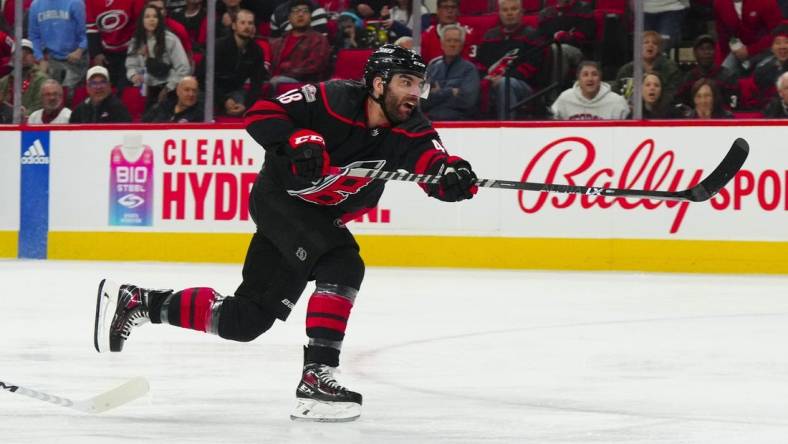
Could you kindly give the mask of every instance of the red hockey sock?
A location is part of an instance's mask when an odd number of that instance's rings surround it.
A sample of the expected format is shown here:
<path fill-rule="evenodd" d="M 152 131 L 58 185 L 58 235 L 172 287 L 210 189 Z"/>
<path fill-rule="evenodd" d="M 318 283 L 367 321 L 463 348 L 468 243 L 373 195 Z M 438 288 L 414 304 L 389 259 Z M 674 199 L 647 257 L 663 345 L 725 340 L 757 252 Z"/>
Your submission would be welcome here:
<path fill-rule="evenodd" d="M 223 297 L 210 288 L 204 287 L 197 287 L 182 290 L 169 296 L 161 306 L 161 318 L 162 322 L 186 328 L 217 334 L 219 313 Z"/>
<path fill-rule="evenodd" d="M 331 284 L 318 283 L 316 290 L 310 297 L 307 309 L 306 322 L 306 329 L 307 335 L 310 339 L 310 346 L 330 347 L 339 350 L 346 330 L 348 319 L 358 290 L 349 287 Z"/>

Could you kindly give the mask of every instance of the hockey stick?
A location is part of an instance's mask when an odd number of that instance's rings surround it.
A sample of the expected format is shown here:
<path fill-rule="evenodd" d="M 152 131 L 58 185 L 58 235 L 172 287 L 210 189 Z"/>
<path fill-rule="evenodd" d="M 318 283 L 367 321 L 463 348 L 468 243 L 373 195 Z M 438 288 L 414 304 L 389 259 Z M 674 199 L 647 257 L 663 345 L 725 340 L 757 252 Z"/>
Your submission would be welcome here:
<path fill-rule="evenodd" d="M 74 401 L 70 399 L 53 395 L 23 387 L 6 382 L 0 380 L 0 388 L 13 393 L 24 395 L 29 397 L 61 406 L 70 408 L 87 413 L 101 413 L 122 405 L 134 400 L 146 394 L 149 390 L 149 385 L 146 379 L 139 377 L 131 380 L 113 389 L 88 399 L 79 401 Z"/>
<path fill-rule="evenodd" d="M 663 200 L 702 202 L 709 199 L 719 192 L 740 169 L 749 153 L 749 145 L 743 138 L 737 138 L 720 164 L 704 179 L 698 184 L 689 189 L 678 191 L 664 191 L 578 186 L 488 179 L 476 179 L 475 184 L 480 187 L 511 189 L 544 192 L 580 194 L 595 196 L 641 198 Z M 407 172 L 387 171 L 377 169 L 331 167 L 329 173 L 333 175 L 376 179 L 390 181 L 406 181 L 410 182 L 434 184 L 438 183 L 441 177 L 437 175 L 415 174 Z"/>

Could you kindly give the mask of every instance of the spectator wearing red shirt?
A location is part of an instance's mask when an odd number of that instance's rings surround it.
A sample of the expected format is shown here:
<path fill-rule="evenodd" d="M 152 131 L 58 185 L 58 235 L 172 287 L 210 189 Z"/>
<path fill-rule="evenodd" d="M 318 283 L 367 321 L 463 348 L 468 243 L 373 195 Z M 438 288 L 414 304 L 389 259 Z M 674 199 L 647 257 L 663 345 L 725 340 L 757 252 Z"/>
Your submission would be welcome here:
<path fill-rule="evenodd" d="M 458 20 L 459 16 L 459 0 L 437 0 L 437 23 L 429 27 L 422 33 L 421 40 L 421 56 L 427 64 L 433 59 L 438 58 L 443 56 L 441 45 L 441 38 L 443 29 L 446 25 L 453 24 L 460 24 L 465 30 L 465 40 L 462 57 L 473 61 L 476 57 L 477 44 L 478 44 L 481 36 L 472 28 L 463 24 Z"/>
<path fill-rule="evenodd" d="M 271 82 L 276 91 L 276 84 L 290 82 L 307 82 L 318 81 L 324 78 L 327 73 L 328 64 L 331 50 L 327 39 L 323 34 L 311 29 L 311 16 L 312 4 L 307 0 L 292 0 L 290 4 L 290 10 L 289 19 L 292 29 L 284 34 L 281 38 L 273 39 L 270 43 L 272 54 L 271 62 L 272 66 L 272 77 Z"/>
<path fill-rule="evenodd" d="M 106 66 L 110 76 L 113 80 L 118 91 L 122 90 L 127 84 L 125 62 L 127 50 L 136 28 L 136 22 L 144 7 L 144 0 L 114 0 L 110 3 L 106 0 L 86 0 L 86 30 L 88 41 L 89 54 L 92 59 L 92 64 Z"/>
<path fill-rule="evenodd" d="M 722 65 L 738 75 L 749 73 L 762 60 L 769 55 L 768 50 L 772 40 L 770 33 L 782 22 L 782 14 L 775 0 L 714 0 L 714 12 L 717 35 L 722 56 L 724 60 Z"/>

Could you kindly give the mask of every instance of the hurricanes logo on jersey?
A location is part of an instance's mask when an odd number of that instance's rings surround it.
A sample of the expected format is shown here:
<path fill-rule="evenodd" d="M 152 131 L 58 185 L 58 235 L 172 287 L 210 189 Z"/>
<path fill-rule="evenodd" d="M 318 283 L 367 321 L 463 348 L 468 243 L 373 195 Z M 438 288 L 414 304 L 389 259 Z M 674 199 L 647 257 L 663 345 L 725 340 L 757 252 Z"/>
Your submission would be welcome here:
<path fill-rule="evenodd" d="M 351 195 L 355 194 L 372 182 L 371 178 L 362 178 L 337 175 L 338 176 L 326 176 L 313 183 L 310 187 L 299 190 L 287 190 L 288 194 L 299 197 L 305 201 L 321 205 L 337 205 L 344 201 Z M 377 160 L 375 161 L 360 161 L 354 162 L 346 166 L 347 169 L 356 168 L 381 169 L 385 164 L 386 160 Z"/>
<path fill-rule="evenodd" d="M 111 32 L 121 28 L 125 27 L 129 20 L 129 18 L 125 11 L 121 10 L 110 10 L 99 14 L 96 21 L 100 30 L 104 32 Z"/>

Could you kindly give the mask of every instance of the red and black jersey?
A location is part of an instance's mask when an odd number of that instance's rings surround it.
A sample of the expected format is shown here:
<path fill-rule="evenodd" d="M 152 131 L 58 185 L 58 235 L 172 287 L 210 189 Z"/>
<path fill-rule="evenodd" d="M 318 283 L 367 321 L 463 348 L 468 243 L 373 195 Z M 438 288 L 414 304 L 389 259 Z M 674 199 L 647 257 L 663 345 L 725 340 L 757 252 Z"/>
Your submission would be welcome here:
<path fill-rule="evenodd" d="M 284 150 L 290 150 L 289 137 L 298 130 L 307 129 L 320 133 L 324 138 L 332 166 L 372 168 L 381 168 L 392 171 L 403 169 L 414 173 L 425 173 L 437 162 L 448 157 L 432 124 L 417 109 L 408 121 L 393 127 L 367 127 L 366 113 L 367 89 L 362 83 L 354 81 L 332 80 L 314 85 L 309 84 L 285 93 L 277 98 L 258 101 L 246 114 L 245 121 L 247 131 L 266 151 L 262 174 L 267 175 L 292 196 L 316 204 L 337 206 L 345 215 L 375 207 L 383 191 L 385 181 L 344 177 L 329 176 L 312 183 L 291 174 L 290 161 Z"/>
<path fill-rule="evenodd" d="M 136 20 L 141 13 L 144 5 L 144 0 L 86 0 L 86 32 L 91 45 L 90 52 L 92 57 L 103 51 L 115 53 L 125 52 L 136 28 Z M 96 43 L 100 39 L 100 48 Z"/>
<path fill-rule="evenodd" d="M 540 38 L 535 29 L 521 24 L 511 32 L 507 31 L 500 25 L 486 32 L 478 51 L 478 61 L 488 68 L 488 75 L 493 76 L 503 75 L 505 69 L 512 68 L 512 76 L 527 81 L 535 77 L 543 64 L 545 49 Z"/>

